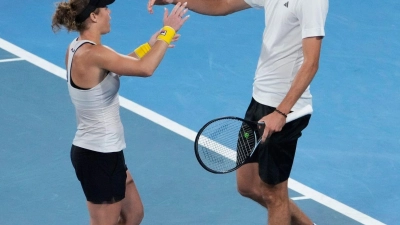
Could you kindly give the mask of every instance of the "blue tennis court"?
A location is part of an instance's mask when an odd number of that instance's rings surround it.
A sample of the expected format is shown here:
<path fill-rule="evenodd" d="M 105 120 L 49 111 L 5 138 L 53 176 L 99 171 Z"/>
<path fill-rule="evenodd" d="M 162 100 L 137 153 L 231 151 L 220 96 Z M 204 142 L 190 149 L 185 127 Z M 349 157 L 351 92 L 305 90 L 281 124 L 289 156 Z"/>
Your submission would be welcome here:
<path fill-rule="evenodd" d="M 126 161 L 140 192 L 145 208 L 145 216 L 142 224 L 229 225 L 266 224 L 266 212 L 257 204 L 240 196 L 236 190 L 235 174 L 217 175 L 208 173 L 199 166 L 194 156 L 193 141 L 197 130 L 207 121 L 216 117 L 231 115 L 242 117 L 251 97 L 251 86 L 260 48 L 263 25 L 263 11 L 252 9 L 225 17 L 209 17 L 191 13 L 191 17 L 180 32 L 182 36 L 175 49 L 169 50 L 154 76 L 146 79 L 126 77 L 122 78 L 120 95 L 122 120 L 124 124 L 127 146 L 125 153 Z M 379 1 L 357 1 L 347 2 L 331 2 L 319 71 L 311 87 L 314 99 L 314 113 L 309 126 L 300 140 L 297 156 L 289 184 L 291 197 L 318 225 L 331 224 L 398 224 L 400 208 L 399 176 L 400 162 L 400 131 L 397 124 L 400 119 L 400 59 L 398 55 L 400 48 L 400 4 L 394 0 Z M 15 0 L 11 2 L 0 1 L 0 77 L 0 190 L 0 225 L 31 224 L 87 224 L 89 219 L 83 194 L 70 162 L 69 149 L 76 129 L 74 110 L 67 91 L 63 61 L 66 47 L 76 34 L 63 32 L 54 35 L 50 27 L 54 1 L 44 0 L 40 2 Z M 104 37 L 103 43 L 123 53 L 128 53 L 151 36 L 162 24 L 162 7 L 156 7 L 154 16 L 146 12 L 146 2 L 116 1 L 112 6 L 112 32 Z"/>

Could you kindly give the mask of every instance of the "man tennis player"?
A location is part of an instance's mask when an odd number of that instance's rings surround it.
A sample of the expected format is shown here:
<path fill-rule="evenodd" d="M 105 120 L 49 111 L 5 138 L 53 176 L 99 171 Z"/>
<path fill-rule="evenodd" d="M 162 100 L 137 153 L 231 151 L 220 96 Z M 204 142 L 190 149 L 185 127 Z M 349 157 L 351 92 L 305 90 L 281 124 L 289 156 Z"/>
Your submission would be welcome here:
<path fill-rule="evenodd" d="M 282 225 L 297 224 L 312 225 L 313 221 L 303 213 L 288 196 L 288 182 L 296 150 L 297 141 L 302 131 L 308 124 L 310 116 L 303 117 L 285 125 L 286 115 L 292 111 L 298 110 L 308 104 L 312 105 L 312 97 L 310 93 L 309 86 L 318 69 L 322 40 L 325 35 L 325 22 L 328 11 L 328 0 L 186 0 L 188 9 L 201 14 L 215 16 L 223 16 L 249 8 L 259 8 L 265 10 L 265 27 L 262 44 L 262 48 L 254 78 L 252 99 L 244 119 L 255 121 L 264 121 L 266 125 L 263 136 L 264 144 L 260 145 L 249 161 L 237 170 L 237 181 L 239 193 L 252 199 L 268 209 L 268 225 Z M 176 4 L 182 0 L 149 0 L 148 9 L 151 14 L 153 5 Z"/>

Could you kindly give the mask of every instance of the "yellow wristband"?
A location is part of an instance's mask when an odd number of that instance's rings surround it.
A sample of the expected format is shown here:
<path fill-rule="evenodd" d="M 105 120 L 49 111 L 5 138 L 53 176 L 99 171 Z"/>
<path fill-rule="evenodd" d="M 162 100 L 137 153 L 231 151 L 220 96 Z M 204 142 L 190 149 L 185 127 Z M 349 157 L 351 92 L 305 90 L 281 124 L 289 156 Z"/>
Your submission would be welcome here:
<path fill-rule="evenodd" d="M 168 26 L 164 26 L 157 37 L 157 40 L 162 40 L 166 42 L 168 44 L 170 44 L 172 40 L 175 35 L 176 32 L 172 27 Z"/>
<path fill-rule="evenodd" d="M 148 53 L 151 49 L 151 47 L 147 41 L 145 44 L 143 44 L 134 50 L 135 54 L 140 58 L 141 58 Z"/>

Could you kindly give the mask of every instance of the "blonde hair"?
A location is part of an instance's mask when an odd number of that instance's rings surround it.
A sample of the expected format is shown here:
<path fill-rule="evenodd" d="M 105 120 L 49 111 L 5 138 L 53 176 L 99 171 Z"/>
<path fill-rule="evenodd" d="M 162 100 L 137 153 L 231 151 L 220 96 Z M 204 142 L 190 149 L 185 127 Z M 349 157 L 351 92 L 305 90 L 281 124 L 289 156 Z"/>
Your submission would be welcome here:
<path fill-rule="evenodd" d="M 66 28 L 68 32 L 73 31 L 81 32 L 87 28 L 85 21 L 79 23 L 75 21 L 76 16 L 83 11 L 84 8 L 89 4 L 89 0 L 70 0 L 67 2 L 60 2 L 56 3 L 56 10 L 52 17 L 52 25 L 51 25 L 53 32 L 57 32 L 64 27 Z M 98 14 L 98 9 L 96 9 L 94 13 Z"/>

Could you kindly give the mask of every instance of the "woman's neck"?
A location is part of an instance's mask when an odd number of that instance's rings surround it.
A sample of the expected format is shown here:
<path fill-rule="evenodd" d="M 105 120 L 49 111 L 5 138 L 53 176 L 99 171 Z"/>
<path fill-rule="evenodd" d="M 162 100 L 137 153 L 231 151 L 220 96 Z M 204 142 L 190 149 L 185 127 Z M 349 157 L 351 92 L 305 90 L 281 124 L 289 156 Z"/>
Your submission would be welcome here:
<path fill-rule="evenodd" d="M 79 40 L 88 40 L 93 42 L 99 45 L 100 43 L 101 45 L 101 34 L 99 33 L 88 30 L 81 32 L 79 38 Z"/>

